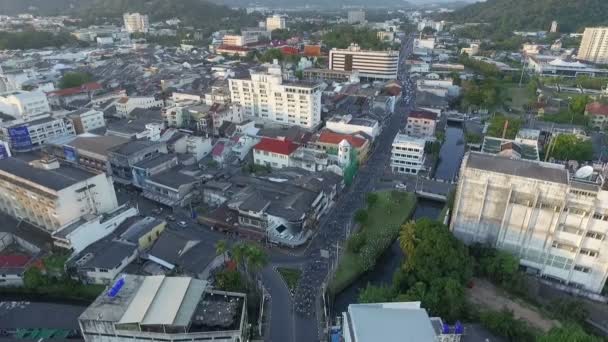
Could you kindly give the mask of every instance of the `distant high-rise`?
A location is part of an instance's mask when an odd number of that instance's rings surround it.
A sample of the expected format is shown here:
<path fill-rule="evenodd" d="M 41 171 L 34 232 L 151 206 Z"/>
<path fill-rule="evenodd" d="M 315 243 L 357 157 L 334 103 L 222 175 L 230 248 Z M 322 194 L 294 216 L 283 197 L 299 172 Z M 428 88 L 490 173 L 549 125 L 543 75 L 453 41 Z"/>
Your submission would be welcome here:
<path fill-rule="evenodd" d="M 139 13 L 124 13 L 123 16 L 125 30 L 130 33 L 147 33 L 149 29 L 149 19 L 147 15 L 143 15 Z"/>
<path fill-rule="evenodd" d="M 348 11 L 348 23 L 351 24 L 361 23 L 365 22 L 365 11 L 361 10 L 355 10 L 351 11 Z"/>
<path fill-rule="evenodd" d="M 356 44 L 352 44 L 346 49 L 337 49 L 335 48 L 330 51 L 329 69 L 337 71 L 358 71 L 362 78 L 377 80 L 388 80 L 397 78 L 399 63 L 399 51 L 390 50 L 384 51 L 379 51 L 363 50 Z"/>
<path fill-rule="evenodd" d="M 285 17 L 284 17 L 280 15 L 276 14 L 266 19 L 266 31 L 271 32 L 278 29 L 286 29 L 286 22 Z"/>
<path fill-rule="evenodd" d="M 592 28 L 586 28 L 583 37 L 578 54 L 578 59 L 581 60 L 599 64 L 608 64 L 608 27 L 596 27 Z"/>
<path fill-rule="evenodd" d="M 558 22 L 556 21 L 552 21 L 550 31 L 551 33 L 555 33 L 558 32 Z"/>

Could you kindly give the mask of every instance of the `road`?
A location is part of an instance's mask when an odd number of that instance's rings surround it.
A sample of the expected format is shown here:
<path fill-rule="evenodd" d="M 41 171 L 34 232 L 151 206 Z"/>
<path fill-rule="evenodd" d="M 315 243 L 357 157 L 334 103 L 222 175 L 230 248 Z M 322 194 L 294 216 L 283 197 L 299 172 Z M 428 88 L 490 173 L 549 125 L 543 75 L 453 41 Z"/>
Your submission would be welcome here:
<path fill-rule="evenodd" d="M 406 102 L 403 98 L 397 103 L 395 113 L 385 123 L 382 131 L 375 141 L 373 150 L 366 164 L 361 167 L 352 185 L 342 194 L 334 207 L 327 215 L 321 223 L 318 230 L 302 256 L 287 256 L 280 253 L 271 254 L 271 265 L 262 271 L 262 282 L 271 295 L 271 316 L 266 341 L 279 342 L 303 342 L 320 341 L 323 332 L 321 324 L 323 309 L 321 303 L 324 283 L 327 282 L 331 267 L 339 252 L 339 245 L 343 245 L 350 232 L 354 212 L 365 205 L 366 194 L 375 190 L 389 162 L 392 142 L 399 130 L 404 124 L 406 115 L 412 108 L 414 102 L 413 91 L 414 86 L 407 77 L 405 66 L 405 60 L 412 50 L 413 38 L 409 36 L 403 43 L 398 79 L 403 87 L 403 93 L 412 97 Z M 280 277 L 273 269 L 275 265 L 290 262 L 304 271 L 293 298 Z M 329 258 L 321 257 L 321 250 L 329 251 Z M 330 313 L 330 319 L 339 313 Z"/>

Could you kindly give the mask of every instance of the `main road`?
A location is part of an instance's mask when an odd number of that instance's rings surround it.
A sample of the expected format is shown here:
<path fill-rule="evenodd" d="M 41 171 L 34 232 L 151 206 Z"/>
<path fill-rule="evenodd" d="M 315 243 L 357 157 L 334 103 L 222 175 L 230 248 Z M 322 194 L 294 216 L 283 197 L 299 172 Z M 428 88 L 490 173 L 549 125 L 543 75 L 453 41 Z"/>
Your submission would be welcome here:
<path fill-rule="evenodd" d="M 392 142 L 399 129 L 404 126 L 404 120 L 414 104 L 414 86 L 407 77 L 404 60 L 412 53 L 413 37 L 407 35 L 403 41 L 399 66 L 398 79 L 402 85 L 403 93 L 408 95 L 410 100 L 405 102 L 405 95 L 397 103 L 395 113 L 383 125 L 382 131 L 374 143 L 374 148 L 366 164 L 361 167 L 351 186 L 342 194 L 334 207 L 323 220 L 320 225 L 317 234 L 313 237 L 304 254 L 300 256 L 271 251 L 270 258 L 271 262 L 261 273 L 263 284 L 270 294 L 270 318 L 267 324 L 266 341 L 277 342 L 304 342 L 319 341 L 322 336 L 321 320 L 323 313 L 321 302 L 323 285 L 327 280 L 329 272 L 339 253 L 339 246 L 343 245 L 350 232 L 354 212 L 365 205 L 365 195 L 375 189 L 389 162 Z M 276 266 L 288 265 L 302 269 L 303 273 L 294 295 L 289 292 L 285 284 L 276 271 Z M 321 250 L 327 251 L 327 255 L 321 256 Z M 331 317 L 338 313 L 332 313 Z"/>

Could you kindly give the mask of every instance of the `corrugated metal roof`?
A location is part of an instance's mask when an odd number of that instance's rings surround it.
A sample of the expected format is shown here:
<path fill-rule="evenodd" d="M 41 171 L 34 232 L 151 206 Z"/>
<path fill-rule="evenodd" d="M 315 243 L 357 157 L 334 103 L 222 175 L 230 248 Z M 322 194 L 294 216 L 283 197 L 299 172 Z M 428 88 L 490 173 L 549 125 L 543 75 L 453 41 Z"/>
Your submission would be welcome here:
<path fill-rule="evenodd" d="M 136 294 L 118 323 L 120 324 L 129 323 L 140 323 L 144 318 L 148 309 L 154 300 L 158 291 L 162 284 L 165 276 L 151 276 L 145 278 Z"/>
<path fill-rule="evenodd" d="M 164 278 L 155 296 L 153 296 L 153 301 L 151 302 L 143 319 L 140 323 L 143 325 L 172 325 L 180 308 L 190 284 L 191 278 L 185 277 L 172 277 L 168 278 Z"/>

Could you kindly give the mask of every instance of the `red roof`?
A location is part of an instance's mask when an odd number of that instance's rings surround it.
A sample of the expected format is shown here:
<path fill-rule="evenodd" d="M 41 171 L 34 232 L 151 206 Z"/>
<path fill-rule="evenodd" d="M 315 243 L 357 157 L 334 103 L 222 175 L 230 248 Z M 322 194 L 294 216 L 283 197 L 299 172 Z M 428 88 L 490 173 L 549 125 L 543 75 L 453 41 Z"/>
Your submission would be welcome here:
<path fill-rule="evenodd" d="M 281 52 L 284 54 L 289 55 L 297 55 L 299 54 L 299 50 L 297 48 L 289 46 L 285 46 L 281 48 Z"/>
<path fill-rule="evenodd" d="M 321 49 L 320 45 L 306 45 L 304 48 L 304 55 L 309 57 L 313 57 L 320 56 L 321 54 Z"/>
<path fill-rule="evenodd" d="M 437 114 L 433 112 L 427 111 L 413 111 L 409 114 L 408 118 L 425 119 L 432 120 L 436 120 L 437 118 Z"/>
<path fill-rule="evenodd" d="M 48 93 L 49 96 L 68 96 L 82 93 L 89 92 L 102 89 L 101 83 L 93 82 L 89 82 L 77 87 L 62 89 L 53 91 Z"/>
<path fill-rule="evenodd" d="M 218 142 L 214 147 L 212 151 L 212 156 L 214 156 L 218 157 L 222 155 L 224 151 L 224 148 L 225 146 L 223 142 Z"/>
<path fill-rule="evenodd" d="M 597 102 L 589 103 L 586 107 L 586 112 L 593 115 L 597 115 L 608 116 L 608 105 Z"/>
<path fill-rule="evenodd" d="M 298 147 L 298 145 L 288 139 L 280 139 L 263 138 L 253 149 L 264 151 L 271 152 L 283 155 L 289 155 L 295 151 Z"/>
<path fill-rule="evenodd" d="M 27 255 L 15 254 L 11 255 L 0 255 L 0 268 L 20 268 L 26 266 L 31 259 L 31 257 Z"/>
<path fill-rule="evenodd" d="M 366 139 L 356 136 L 347 134 L 343 134 L 332 132 L 327 130 L 323 130 L 318 138 L 318 142 L 328 144 L 338 145 L 341 141 L 346 139 L 352 147 L 358 148 L 362 147 L 367 141 Z"/>

